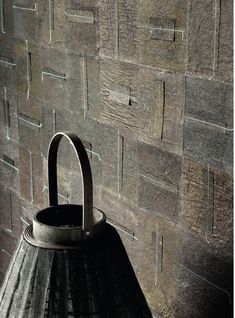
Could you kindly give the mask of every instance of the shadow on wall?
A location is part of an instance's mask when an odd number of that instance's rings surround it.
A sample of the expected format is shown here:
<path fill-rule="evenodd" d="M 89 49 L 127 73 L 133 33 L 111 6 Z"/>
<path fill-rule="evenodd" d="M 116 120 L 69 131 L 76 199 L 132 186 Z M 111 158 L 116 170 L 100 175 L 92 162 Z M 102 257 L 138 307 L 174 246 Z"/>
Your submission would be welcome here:
<path fill-rule="evenodd" d="M 211 269 L 213 270 L 207 273 L 203 272 L 202 277 L 200 271 L 202 270 L 205 263 L 205 259 L 201 258 L 201 267 L 194 268 L 196 264 L 190 264 L 193 265 L 189 267 L 187 266 L 181 265 L 179 292 L 179 303 L 177 305 L 177 312 L 176 317 L 199 318 L 213 318 L 217 317 L 222 318 L 229 318 L 233 317 L 233 263 L 232 259 L 228 260 L 222 260 L 212 255 L 207 258 L 207 271 Z"/>

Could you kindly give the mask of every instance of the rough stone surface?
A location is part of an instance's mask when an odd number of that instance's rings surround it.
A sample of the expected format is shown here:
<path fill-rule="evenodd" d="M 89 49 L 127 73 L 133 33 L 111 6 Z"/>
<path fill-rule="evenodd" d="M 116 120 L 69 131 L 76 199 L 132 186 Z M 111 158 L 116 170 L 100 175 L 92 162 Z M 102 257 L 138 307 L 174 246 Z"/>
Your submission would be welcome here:
<path fill-rule="evenodd" d="M 184 152 L 186 157 L 192 159 L 196 160 L 204 164 L 210 165 L 215 168 L 226 171 L 227 173 L 232 174 L 232 170 L 233 168 L 232 164 L 233 160 L 232 145 L 232 131 L 223 129 L 224 128 L 213 126 L 206 122 L 199 122 L 193 119 L 185 118 L 184 135 Z"/>
<path fill-rule="evenodd" d="M 227 128 L 233 128 L 233 89 L 231 84 L 227 83 L 223 83 L 215 81 L 210 81 L 187 77 L 186 80 L 186 95 L 185 116 L 192 117 L 192 118 Z"/>
<path fill-rule="evenodd" d="M 52 136 L 58 131 L 72 131 L 80 137 L 87 151 L 92 170 L 94 191 L 94 207 L 105 212 L 109 222 L 119 231 L 153 314 L 156 318 L 214 318 L 218 312 L 221 318 L 226 318 L 231 308 L 229 304 L 233 239 L 232 199 L 233 195 L 232 170 L 233 121 L 232 116 L 232 72 L 233 52 L 232 43 L 233 9 L 231 0 L 99 0 L 43 0 L 39 1 L 19 0 L 0 0 L 0 278 L 1 282 L 21 231 L 32 219 L 35 212 L 48 206 L 47 150 Z M 60 203 L 82 203 L 82 179 L 74 152 L 67 140 L 62 140 L 58 154 L 58 195 Z"/>

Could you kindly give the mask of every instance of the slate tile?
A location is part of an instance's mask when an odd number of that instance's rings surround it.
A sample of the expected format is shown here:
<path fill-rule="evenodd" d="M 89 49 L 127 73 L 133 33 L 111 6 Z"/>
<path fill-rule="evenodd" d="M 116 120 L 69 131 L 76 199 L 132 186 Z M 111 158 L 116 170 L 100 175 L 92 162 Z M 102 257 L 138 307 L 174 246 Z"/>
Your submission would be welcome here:
<path fill-rule="evenodd" d="M 19 153 L 18 148 L 15 143 L 16 142 L 11 141 L 1 138 L 0 143 L 0 177 L 1 175 L 0 183 L 9 189 L 16 193 L 19 193 Z"/>
<path fill-rule="evenodd" d="M 186 39 L 185 35 L 186 31 L 186 12 L 187 6 L 186 1 L 182 0 L 177 2 L 173 1 L 166 3 L 163 1 L 158 1 L 158 4 L 154 1 L 149 1 L 147 6 L 145 1 L 140 1 L 139 8 L 139 16 L 138 35 L 139 47 L 140 63 L 155 67 L 159 69 L 166 70 L 183 72 L 186 67 Z"/>
<path fill-rule="evenodd" d="M 16 0 L 14 1 L 13 2 L 13 9 L 14 31 L 14 37 L 17 39 L 26 40 L 24 39 L 35 41 L 35 39 L 37 32 L 38 17 L 37 12 L 37 6 L 36 2 L 33 2 L 29 0 Z"/>
<path fill-rule="evenodd" d="M 98 6 L 97 1 L 90 2 L 81 3 L 83 2 L 68 1 L 71 3 L 66 3 L 65 14 L 65 45 L 68 49 L 77 54 L 89 54 L 96 55 L 99 49 L 98 36 L 99 29 L 98 28 L 98 22 L 99 17 L 98 12 Z"/>
<path fill-rule="evenodd" d="M 231 84 L 205 80 L 200 79 L 196 78 L 186 77 L 186 98 L 185 115 L 191 117 L 217 125 L 227 128 L 232 128 L 233 122 L 232 124 L 233 119 L 232 112 L 233 112 L 232 105 L 232 94 L 232 88 Z"/>
<path fill-rule="evenodd" d="M 232 131 L 227 131 L 222 128 L 218 128 L 212 125 L 195 121 L 192 119 L 185 119 L 184 134 L 184 153 L 186 158 L 194 160 L 199 162 L 203 164 L 208 164 L 212 167 L 214 167 L 224 171 L 230 174 L 232 173 Z"/>
<path fill-rule="evenodd" d="M 17 96 L 16 91 L 9 88 L 5 86 L 0 89 L 0 101 L 1 99 L 0 113 L 1 129 L 0 127 L 1 135 L 4 139 L 9 140 L 17 142 L 18 140 L 18 122 L 17 101 Z"/>
<path fill-rule="evenodd" d="M 20 203 L 19 199 L 15 193 L 1 186 L 0 189 L 0 208 L 1 212 L 0 219 L 0 227 L 5 230 L 9 231 L 14 236 L 17 238 L 20 236 L 21 232 L 20 208 Z"/>
<path fill-rule="evenodd" d="M 139 206 L 145 210 L 154 212 L 170 219 L 175 222 L 177 222 L 180 209 L 180 190 L 181 160 L 178 156 L 161 150 L 161 149 L 139 143 L 138 148 L 139 170 Z"/>

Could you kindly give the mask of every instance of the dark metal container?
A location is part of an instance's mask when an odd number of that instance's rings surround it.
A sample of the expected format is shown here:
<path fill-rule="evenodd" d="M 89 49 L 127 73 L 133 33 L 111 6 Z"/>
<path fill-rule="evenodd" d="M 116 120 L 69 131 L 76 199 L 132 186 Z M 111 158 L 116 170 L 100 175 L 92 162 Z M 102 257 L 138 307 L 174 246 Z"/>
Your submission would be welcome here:
<path fill-rule="evenodd" d="M 49 147 L 48 158 L 49 207 L 36 213 L 33 220 L 33 224 L 26 228 L 20 240 L 11 262 L 0 293 L 0 308 L 1 318 L 18 318 L 23 317 L 37 318 L 53 317 L 64 318 L 68 317 L 85 318 L 148 318 L 152 316 L 138 282 L 124 247 L 116 230 L 110 225 L 106 223 L 105 215 L 97 210 L 93 215 L 92 178 L 90 166 L 86 151 L 79 138 L 75 134 L 68 133 L 57 133 L 52 139 Z M 83 179 L 83 205 L 59 205 L 57 194 L 57 150 L 62 137 L 67 138 L 75 150 L 81 168 Z"/>

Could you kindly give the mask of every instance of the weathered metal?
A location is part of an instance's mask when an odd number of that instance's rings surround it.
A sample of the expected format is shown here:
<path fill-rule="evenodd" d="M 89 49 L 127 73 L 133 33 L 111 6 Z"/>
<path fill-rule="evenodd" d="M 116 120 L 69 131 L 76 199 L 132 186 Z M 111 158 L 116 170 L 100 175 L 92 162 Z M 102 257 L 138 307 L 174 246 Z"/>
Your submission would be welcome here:
<path fill-rule="evenodd" d="M 125 318 L 148 318 L 152 316 L 138 282 L 124 247 L 116 230 L 110 225 L 105 222 L 105 215 L 99 211 L 93 216 L 92 187 L 92 176 L 89 161 L 84 146 L 76 135 L 69 133 L 57 133 L 52 139 L 49 147 L 48 158 L 49 192 L 50 207 L 36 213 L 32 225 L 28 226 L 20 240 L 18 247 L 13 257 L 0 293 L 0 310 L 2 318 L 11 317 L 26 317 L 37 318 L 42 317 Z M 83 178 L 83 205 L 59 205 L 57 195 L 57 181 L 56 162 L 58 146 L 62 137 L 66 137 L 72 145 L 77 155 Z"/>

